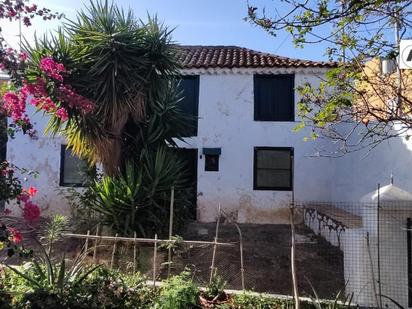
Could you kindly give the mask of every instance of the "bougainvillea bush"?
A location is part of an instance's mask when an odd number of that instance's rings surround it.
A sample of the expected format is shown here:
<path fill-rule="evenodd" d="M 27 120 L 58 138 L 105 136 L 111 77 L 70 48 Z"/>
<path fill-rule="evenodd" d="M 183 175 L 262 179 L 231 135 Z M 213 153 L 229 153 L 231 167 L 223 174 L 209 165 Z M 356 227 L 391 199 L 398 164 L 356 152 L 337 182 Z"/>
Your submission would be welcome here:
<path fill-rule="evenodd" d="M 15 203 L 21 211 L 14 214 L 9 208 L 5 208 L 2 214 L 0 214 L 0 251 L 6 250 L 7 256 L 11 256 L 18 252 L 21 255 L 26 255 L 30 252 L 21 246 L 23 239 L 22 233 L 16 228 L 10 225 L 10 221 L 11 216 L 22 216 L 24 220 L 27 224 L 31 224 L 38 220 L 40 216 L 40 208 L 37 204 L 33 202 L 32 197 L 36 195 L 37 191 L 34 187 L 24 188 L 16 173 L 26 172 L 25 170 L 11 164 L 9 161 L 0 162 L 0 202 L 4 204 Z M 11 121 L 8 128 L 2 127 L 2 129 L 6 129 L 6 133 L 9 137 L 13 137 L 16 131 L 21 131 L 31 137 L 35 137 L 35 131 L 26 112 L 27 97 L 32 94 L 34 87 L 27 83 L 24 77 L 26 68 L 26 62 L 28 58 L 27 53 L 14 49 L 6 44 L 0 30 L 0 69 L 9 75 L 10 81 L 6 88 L 0 107 L 1 118 L 10 117 Z M 51 12 L 48 8 L 40 8 L 36 5 L 25 0 L 5 0 L 0 2 L 0 19 L 12 21 L 16 21 L 20 20 L 24 26 L 29 27 L 33 18 L 40 18 L 44 20 L 49 20 L 62 17 L 60 14 Z"/>
<path fill-rule="evenodd" d="M 37 194 L 37 189 L 31 186 L 27 189 L 23 187 L 22 183 L 16 175 L 16 171 L 25 172 L 5 161 L 0 164 L 0 200 L 6 203 L 6 207 L 0 215 L 0 251 L 5 250 L 8 257 L 10 257 L 16 253 L 17 253 L 21 256 L 27 256 L 31 251 L 26 249 L 22 246 L 23 236 L 21 232 L 17 228 L 5 223 L 12 216 L 22 216 L 27 225 L 33 224 L 39 219 L 41 210 L 37 204 L 33 202 L 32 198 Z M 15 213 L 7 207 L 7 204 L 14 202 L 19 209 L 19 213 Z"/>

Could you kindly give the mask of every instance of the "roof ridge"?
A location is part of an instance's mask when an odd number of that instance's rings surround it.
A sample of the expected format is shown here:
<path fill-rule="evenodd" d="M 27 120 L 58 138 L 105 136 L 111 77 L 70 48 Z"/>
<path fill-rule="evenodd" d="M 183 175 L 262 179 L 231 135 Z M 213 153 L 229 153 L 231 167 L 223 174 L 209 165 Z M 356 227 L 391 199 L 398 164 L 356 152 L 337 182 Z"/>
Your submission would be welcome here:
<path fill-rule="evenodd" d="M 250 68 L 285 67 L 324 67 L 331 68 L 337 65 L 335 63 L 326 61 L 318 61 L 302 59 L 292 58 L 286 56 L 282 56 L 256 50 L 250 48 L 233 45 L 183 45 L 175 44 L 177 48 L 182 50 L 182 52 L 178 57 L 184 68 Z"/>

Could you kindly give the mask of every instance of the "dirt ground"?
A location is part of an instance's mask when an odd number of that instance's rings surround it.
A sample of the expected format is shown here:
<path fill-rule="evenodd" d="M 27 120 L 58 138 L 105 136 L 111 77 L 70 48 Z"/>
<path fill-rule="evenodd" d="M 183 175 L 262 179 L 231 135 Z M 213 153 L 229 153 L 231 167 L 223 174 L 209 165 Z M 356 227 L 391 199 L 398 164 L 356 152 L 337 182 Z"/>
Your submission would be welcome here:
<path fill-rule="evenodd" d="M 289 225 L 269 225 L 241 224 L 240 228 L 243 236 L 243 250 L 245 289 L 253 291 L 288 295 L 292 295 L 292 286 L 290 268 L 290 245 L 291 233 Z M 338 291 L 344 287 L 343 262 L 343 256 L 342 252 L 315 235 L 306 226 L 301 225 L 297 227 L 297 247 L 296 253 L 299 287 L 301 295 L 314 295 L 309 283 L 311 282 L 319 296 L 325 298 L 334 298 Z M 238 232 L 234 225 L 228 224 L 220 224 L 218 242 L 234 243 L 233 247 L 216 247 L 215 266 L 219 275 L 223 277 L 227 284 L 226 289 L 241 289 L 241 263 Z M 209 281 L 213 252 L 213 245 L 179 245 L 173 255 L 171 273 L 177 274 L 187 267 L 194 272 L 194 280 L 205 286 Z M 184 240 L 197 240 L 214 241 L 216 224 L 190 223 L 182 236 Z M 151 278 L 153 273 L 153 245 L 139 245 L 137 249 L 136 269 Z M 116 248 L 113 267 L 130 272 L 133 268 L 133 246 L 119 243 Z M 55 247 L 58 255 L 65 251 L 66 258 L 73 258 L 78 255 L 84 245 L 84 241 L 72 239 L 66 239 Z M 103 243 L 99 242 L 95 263 L 110 265 L 113 251 L 113 243 Z M 157 252 L 156 270 L 157 278 L 167 278 L 167 249 L 161 248 Z M 31 242 L 27 236 L 28 247 L 37 247 L 35 243 Z M 89 251 L 89 261 L 92 262 L 93 250 Z M 89 241 L 89 248 L 93 248 L 95 242 Z M 14 263 L 14 258 L 8 263 Z"/>
<path fill-rule="evenodd" d="M 251 290 L 279 294 L 292 295 L 292 283 L 290 269 L 290 245 L 291 233 L 289 225 L 268 225 L 240 224 L 243 237 L 243 248 L 245 283 L 245 288 Z M 302 295 L 314 295 L 309 283 L 309 280 L 320 297 L 334 297 L 340 289 L 344 288 L 343 261 L 343 255 L 340 250 L 330 245 L 321 238 L 313 234 L 307 227 L 300 225 L 297 229 L 297 239 L 296 253 L 299 287 Z M 235 289 L 241 289 L 240 253 L 239 246 L 233 247 L 218 247 L 215 259 L 218 272 L 228 283 L 228 288 Z M 209 276 L 213 250 L 211 245 L 209 248 L 193 247 L 181 255 L 180 265 L 194 265 L 196 272 L 199 281 L 208 281 Z M 184 239 L 213 240 L 216 224 L 204 224 L 194 223 L 189 225 L 184 235 Z M 219 242 L 239 242 L 238 232 L 233 225 L 220 225 Z"/>

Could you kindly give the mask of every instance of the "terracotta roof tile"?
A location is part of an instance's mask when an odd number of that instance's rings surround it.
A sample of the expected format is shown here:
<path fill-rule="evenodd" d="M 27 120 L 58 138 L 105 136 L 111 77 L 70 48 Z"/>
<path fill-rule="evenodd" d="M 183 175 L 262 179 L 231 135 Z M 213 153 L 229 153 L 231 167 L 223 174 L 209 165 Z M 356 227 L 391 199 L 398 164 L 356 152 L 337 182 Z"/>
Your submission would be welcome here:
<path fill-rule="evenodd" d="M 200 68 L 265 68 L 288 67 L 294 68 L 303 67 L 311 67 L 330 68 L 335 67 L 335 63 L 329 62 L 294 59 L 261 52 L 245 48 L 234 46 L 205 46 L 183 45 L 179 45 L 177 54 L 178 60 L 185 69 Z"/>

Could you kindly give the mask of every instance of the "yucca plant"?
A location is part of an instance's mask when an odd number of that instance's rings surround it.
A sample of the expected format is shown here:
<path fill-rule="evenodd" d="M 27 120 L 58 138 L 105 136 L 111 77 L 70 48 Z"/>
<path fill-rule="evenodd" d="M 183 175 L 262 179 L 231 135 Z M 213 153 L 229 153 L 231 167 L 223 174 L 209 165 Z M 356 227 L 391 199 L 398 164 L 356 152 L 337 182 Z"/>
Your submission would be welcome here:
<path fill-rule="evenodd" d="M 131 11 L 124 11 L 108 1 L 92 1 L 85 10 L 78 12 L 76 20 L 67 20 L 57 32 L 37 40 L 33 46 L 26 45 L 25 49 L 29 56 L 26 74 L 28 82 L 34 82 L 42 73 L 38 66 L 45 57 L 51 57 L 65 67 L 64 83 L 73 88 L 78 94 L 94 103 L 93 110 L 86 114 L 74 109 L 68 109 L 68 120 L 63 122 L 55 115 L 50 115 L 48 131 L 54 134 L 61 133 L 67 137 L 68 145 L 75 154 L 88 160 L 91 164 L 102 163 L 106 177 L 92 185 L 91 194 L 85 204 L 102 215 L 104 222 L 123 235 L 131 235 L 135 231 L 142 235 L 146 235 L 155 229 L 162 230 L 167 221 L 170 190 L 173 185 L 176 189 L 176 212 L 183 211 L 186 187 L 191 187 L 185 180 L 185 169 L 182 162 L 175 156 L 176 140 L 184 136 L 190 122 L 182 113 L 178 105 L 182 95 L 178 90 L 176 78 L 178 74 L 177 49 L 171 38 L 171 30 L 159 23 L 156 17 L 149 17 L 146 22 L 136 19 Z M 48 84 L 47 89 L 53 99 L 59 101 L 58 90 Z"/>
<path fill-rule="evenodd" d="M 92 1 L 84 11 L 78 12 L 76 20 L 67 20 L 57 32 L 37 40 L 33 46 L 26 44 L 25 50 L 30 55 L 25 78 L 33 82 L 40 74 L 39 63 L 43 57 L 50 56 L 66 67 L 65 83 L 71 86 L 76 92 L 95 103 L 94 110 L 86 115 L 76 110 L 69 110 L 69 120 L 63 123 L 56 117 L 51 115 L 48 130 L 53 133 L 60 132 L 67 136 L 69 146 L 75 154 L 88 159 L 92 163 L 101 162 L 107 174 L 116 175 L 123 170 L 126 162 L 139 157 L 142 149 L 159 144 L 174 146 L 175 140 L 184 134 L 185 120 L 177 107 L 179 97 L 174 80 L 178 73 L 177 50 L 171 39 L 171 30 L 159 23 L 156 17 L 149 17 L 146 22 L 136 19 L 131 11 L 125 11 L 106 1 Z"/>

